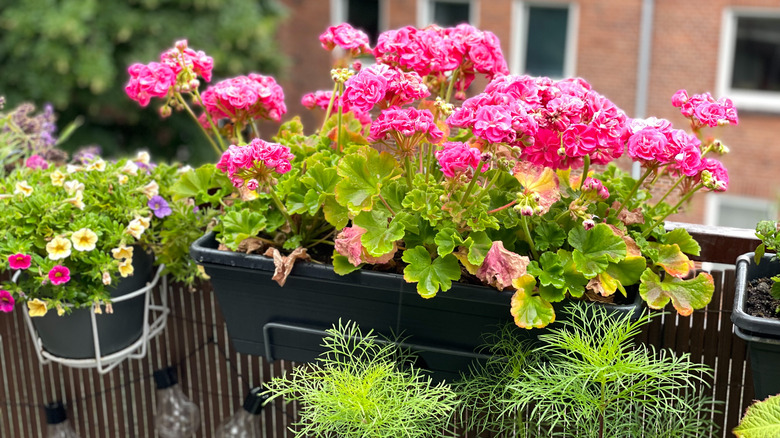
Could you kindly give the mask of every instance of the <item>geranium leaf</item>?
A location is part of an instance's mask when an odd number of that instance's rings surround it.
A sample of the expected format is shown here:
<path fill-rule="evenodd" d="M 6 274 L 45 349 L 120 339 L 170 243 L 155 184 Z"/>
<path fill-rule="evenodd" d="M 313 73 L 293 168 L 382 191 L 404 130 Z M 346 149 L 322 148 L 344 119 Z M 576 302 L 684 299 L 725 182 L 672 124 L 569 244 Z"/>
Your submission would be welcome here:
<path fill-rule="evenodd" d="M 780 395 L 769 396 L 766 400 L 756 402 L 748 407 L 746 412 L 740 423 L 733 431 L 737 438 L 774 438 L 780 436 Z"/>
<path fill-rule="evenodd" d="M 510 311 L 517 326 L 528 329 L 544 327 L 555 320 L 555 314 L 552 304 L 537 295 L 533 294 L 536 283 L 536 279 L 528 273 L 513 280 L 512 284 L 516 288 L 516 292 L 512 295 Z"/>
<path fill-rule="evenodd" d="M 607 297 L 615 293 L 620 285 L 617 280 L 606 272 L 602 272 L 588 282 L 586 287 L 592 291 L 602 296 Z"/>
<path fill-rule="evenodd" d="M 687 257 L 680 249 L 680 247 L 676 244 L 669 245 L 665 244 L 650 243 L 650 246 L 657 250 L 657 256 L 653 257 L 652 259 L 656 265 L 661 267 L 669 274 L 675 277 L 680 278 L 687 276 L 690 270 L 694 269 L 694 262 Z"/>
<path fill-rule="evenodd" d="M 329 193 L 334 193 L 335 188 L 339 180 L 339 176 L 335 167 L 327 167 L 322 163 L 317 163 L 313 166 L 308 168 L 308 169 L 304 175 L 300 177 L 300 182 L 304 184 L 307 188 L 315 190 L 320 194 Z"/>
<path fill-rule="evenodd" d="M 218 172 L 213 164 L 206 164 L 192 170 L 182 173 L 171 189 L 173 194 L 172 199 L 177 200 L 187 198 L 194 198 L 196 204 L 211 203 L 217 202 L 232 192 L 233 188 L 229 179 L 220 172 Z M 211 189 L 218 189 L 214 194 L 208 194 Z"/>
<path fill-rule="evenodd" d="M 514 170 L 514 175 L 523 187 L 523 193 L 528 196 L 538 198 L 537 205 L 541 206 L 545 214 L 550 208 L 560 197 L 558 177 L 552 169 L 548 167 L 538 166 L 526 161 L 517 165 Z"/>
<path fill-rule="evenodd" d="M 562 289 L 565 287 L 564 270 L 560 259 L 556 253 L 546 252 L 542 254 L 538 263 L 533 262 L 527 267 L 528 272 L 536 277 L 542 286 L 552 286 L 558 289 Z"/>
<path fill-rule="evenodd" d="M 404 269 L 404 279 L 409 283 L 417 282 L 417 292 L 424 298 L 431 298 L 435 296 L 439 290 L 446 291 L 450 289 L 453 281 L 459 279 L 461 274 L 460 267 L 457 259 L 451 254 L 431 260 L 430 253 L 422 246 L 418 246 L 403 252 L 402 260 L 408 264 Z"/>
<path fill-rule="evenodd" d="M 259 232 L 263 230 L 266 224 L 266 220 L 265 216 L 257 212 L 246 209 L 240 210 L 232 210 L 225 213 L 222 217 L 221 222 L 222 230 L 220 234 L 220 242 L 224 244 L 233 251 L 237 250 L 239 244 L 245 239 L 251 237 L 255 237 Z"/>
<path fill-rule="evenodd" d="M 348 258 L 334 251 L 332 259 L 332 263 L 334 268 L 334 272 L 339 275 L 346 275 L 350 273 L 360 269 L 362 265 L 355 266 L 349 262 Z"/>
<path fill-rule="evenodd" d="M 563 276 L 565 283 L 564 291 L 575 297 L 581 297 L 584 293 L 585 285 L 589 282 L 582 273 L 578 271 L 574 262 L 572 253 L 564 250 L 558 250 L 557 253 L 558 258 L 561 262 L 564 271 Z"/>
<path fill-rule="evenodd" d="M 478 265 L 482 264 L 486 256 L 493 246 L 493 242 L 484 231 L 471 232 L 467 239 L 463 243 L 464 247 L 468 248 L 468 259 L 471 264 Z"/>
<path fill-rule="evenodd" d="M 444 194 L 444 190 L 440 187 L 431 185 L 427 186 L 423 185 L 423 188 L 416 188 L 410 191 L 402 201 L 402 206 L 420 213 L 421 217 L 427 220 L 434 226 L 445 217 L 440 207 L 441 204 L 439 198 Z"/>
<path fill-rule="evenodd" d="M 347 225 L 349 218 L 348 213 L 348 209 L 337 202 L 334 195 L 325 195 L 323 203 L 323 212 L 326 220 L 337 229 L 342 229 Z"/>
<path fill-rule="evenodd" d="M 379 152 L 369 147 L 363 147 L 353 154 L 345 155 L 338 164 L 337 173 L 343 178 L 335 187 L 336 198 L 339 203 L 349 209 L 350 213 L 354 214 L 371 209 L 384 184 L 386 184 L 400 176 L 401 171 L 395 159 L 387 152 Z"/>
<path fill-rule="evenodd" d="M 572 247 L 578 250 L 587 258 L 597 258 L 605 255 L 610 262 L 617 262 L 625 258 L 627 251 L 626 242 L 619 236 L 606 224 L 598 224 L 590 230 L 586 230 L 580 227 L 574 228 L 569 232 L 568 240 Z"/>
<path fill-rule="evenodd" d="M 546 251 L 552 248 L 559 248 L 566 241 L 566 234 L 562 227 L 554 222 L 544 222 L 538 226 L 534 230 L 535 237 L 534 242 L 537 249 L 541 251 Z"/>
<path fill-rule="evenodd" d="M 677 311 L 684 316 L 690 315 L 694 309 L 704 308 L 710 301 L 714 290 L 714 282 L 712 276 L 706 273 L 701 273 L 693 279 L 684 280 L 667 275 L 662 282 L 658 275 L 649 268 L 641 275 L 640 294 L 650 307 L 654 309 L 661 309 L 667 305 L 670 300 Z"/>
<path fill-rule="evenodd" d="M 661 241 L 666 244 L 677 244 L 682 252 L 696 256 L 700 256 L 701 247 L 684 228 L 677 228 L 661 236 Z"/>
<path fill-rule="evenodd" d="M 477 277 L 484 282 L 500 290 L 512 286 L 512 281 L 526 274 L 526 268 L 530 262 L 529 258 L 512 252 L 505 249 L 501 241 L 494 241 L 483 262 L 476 274 Z"/>
<path fill-rule="evenodd" d="M 623 286 L 631 285 L 638 282 L 642 274 L 647 267 L 647 262 L 643 256 L 629 256 L 617 263 L 610 263 L 605 272 L 617 280 Z"/>
<path fill-rule="evenodd" d="M 403 238 L 405 233 L 404 227 L 399 221 L 393 220 L 388 223 L 390 213 L 383 209 L 375 209 L 369 212 L 361 212 L 353 221 L 354 224 L 367 230 L 361 237 L 361 242 L 366 251 L 373 257 L 380 257 L 390 252 L 394 249 L 395 242 Z"/>
<path fill-rule="evenodd" d="M 449 254 L 453 252 L 457 246 L 463 243 L 462 237 L 460 235 L 454 228 L 448 227 L 440 230 L 436 235 L 434 240 L 437 246 L 437 253 L 441 256 Z"/>

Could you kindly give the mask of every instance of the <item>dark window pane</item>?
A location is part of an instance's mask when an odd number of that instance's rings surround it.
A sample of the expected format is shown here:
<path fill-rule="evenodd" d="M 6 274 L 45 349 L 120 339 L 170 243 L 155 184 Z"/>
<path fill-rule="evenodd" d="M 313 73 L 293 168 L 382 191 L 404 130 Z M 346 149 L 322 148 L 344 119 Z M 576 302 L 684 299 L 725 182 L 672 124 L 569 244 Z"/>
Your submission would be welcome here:
<path fill-rule="evenodd" d="M 564 60 L 565 56 L 568 18 L 569 12 L 568 8 L 530 7 L 528 17 L 528 27 L 525 69 L 528 74 L 539 76 L 562 77 L 564 73 Z"/>
<path fill-rule="evenodd" d="M 455 26 L 462 23 L 469 23 L 470 8 L 470 4 L 458 2 L 454 3 L 441 1 L 435 1 L 433 4 L 433 22 L 443 27 L 448 27 Z"/>
<path fill-rule="evenodd" d="M 742 89 L 772 91 L 780 91 L 780 18 L 738 17 L 737 22 L 737 30 L 733 68 L 732 87 Z"/>
<path fill-rule="evenodd" d="M 376 43 L 379 32 L 379 0 L 349 0 L 347 7 L 347 22 L 354 27 L 363 31 L 369 36 L 372 46 Z"/>

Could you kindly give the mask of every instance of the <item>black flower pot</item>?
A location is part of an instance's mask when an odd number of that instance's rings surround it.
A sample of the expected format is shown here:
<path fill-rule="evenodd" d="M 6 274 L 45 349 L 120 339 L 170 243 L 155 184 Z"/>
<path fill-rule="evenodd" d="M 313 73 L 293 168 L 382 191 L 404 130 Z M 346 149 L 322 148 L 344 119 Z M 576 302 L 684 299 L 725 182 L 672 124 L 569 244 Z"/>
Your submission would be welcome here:
<path fill-rule="evenodd" d="M 762 400 L 769 396 L 780 393 L 780 373 L 777 368 L 780 363 L 780 319 L 756 317 L 746 313 L 747 293 L 748 285 L 752 280 L 766 277 L 770 277 L 780 274 L 780 260 L 774 259 L 772 254 L 764 255 L 759 264 L 755 263 L 754 257 L 755 253 L 750 252 L 739 257 L 736 264 L 736 287 L 734 307 L 731 318 L 734 324 L 736 335 L 747 341 L 754 385 L 755 399 Z"/>
<path fill-rule="evenodd" d="M 50 309 L 43 317 L 32 317 L 31 321 L 44 350 L 55 356 L 72 359 L 87 359 L 96 357 L 90 308 L 73 309 L 70 314 L 58 316 L 56 311 Z M 113 314 L 95 314 L 101 355 L 105 356 L 126 348 L 142 336 L 144 324 L 145 293 L 113 304 Z M 120 280 L 115 286 L 110 288 L 112 300 L 140 289 L 152 280 L 154 255 L 136 247 L 133 259 L 134 275 Z"/>
<path fill-rule="evenodd" d="M 296 264 L 284 287 L 271 280 L 274 270 L 273 261 L 267 257 L 219 250 L 213 233 L 208 233 L 193 243 L 189 254 L 204 267 L 209 276 L 235 349 L 240 353 L 264 356 L 269 360 L 281 359 L 305 362 L 313 361 L 324 349 L 320 346 L 324 332 L 339 321 L 354 321 L 362 328 L 392 338 L 399 334 L 401 341 L 422 357 L 420 363 L 440 377 L 454 377 L 476 358 L 484 357 L 474 352 L 483 342 L 482 334 L 493 331 L 511 320 L 510 303 L 512 293 L 482 286 L 454 283 L 449 291 L 441 292 L 431 299 L 424 299 L 416 292 L 416 284 L 407 283 L 401 275 L 361 269 L 342 277 L 336 274 L 331 266 L 305 262 Z M 633 304 L 613 307 L 618 311 L 640 314 L 642 302 L 637 293 Z M 519 330 L 527 336 L 535 336 L 539 330 Z"/>

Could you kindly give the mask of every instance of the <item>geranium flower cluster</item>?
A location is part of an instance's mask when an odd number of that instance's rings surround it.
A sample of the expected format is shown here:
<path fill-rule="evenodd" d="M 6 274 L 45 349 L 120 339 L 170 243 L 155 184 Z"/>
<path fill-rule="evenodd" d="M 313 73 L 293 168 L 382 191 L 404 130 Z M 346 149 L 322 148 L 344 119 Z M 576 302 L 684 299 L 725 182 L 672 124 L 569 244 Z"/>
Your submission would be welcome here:
<path fill-rule="evenodd" d="M 680 89 L 672 97 L 672 105 L 680 109 L 682 115 L 691 119 L 693 128 L 695 129 L 705 126 L 713 127 L 731 124 L 738 125 L 738 120 L 737 111 L 733 103 L 730 99 L 724 97 L 717 100 L 712 97 L 710 93 L 696 94 L 690 97 L 685 89 Z"/>
<path fill-rule="evenodd" d="M 481 159 L 481 152 L 478 148 L 469 146 L 462 142 L 444 142 L 441 149 L 434 153 L 443 174 L 449 178 L 455 178 L 465 173 L 477 171 L 478 168 L 481 173 L 488 167 L 485 163 L 482 167 L 479 166 Z"/>
<path fill-rule="evenodd" d="M 322 34 L 319 37 L 322 47 L 327 50 L 331 51 L 338 47 L 348 52 L 351 57 L 355 57 L 364 54 L 371 53 L 368 36 L 362 31 L 356 29 L 347 23 L 343 23 L 336 26 L 331 26 Z"/>
<path fill-rule="evenodd" d="M 383 140 L 389 136 L 395 140 L 401 156 L 407 155 L 415 152 L 414 147 L 423 139 L 434 144 L 440 143 L 444 136 L 443 132 L 436 125 L 433 114 L 427 109 L 420 110 L 413 108 L 403 108 L 393 107 L 382 111 L 370 127 L 370 140 L 375 141 Z"/>
<path fill-rule="evenodd" d="M 399 69 L 383 64 L 376 64 L 361 70 L 345 82 L 344 101 L 349 107 L 368 112 L 378 104 L 383 108 L 405 105 L 414 101 L 428 97 L 430 93 L 419 74 L 415 72 L 405 72 Z"/>
<path fill-rule="evenodd" d="M 204 107 L 213 120 L 228 119 L 234 123 L 246 124 L 256 119 L 268 119 L 279 122 L 287 110 L 284 101 L 284 94 L 282 89 L 272 77 L 251 73 L 248 75 L 227 79 L 207 88 L 202 97 Z"/>
<path fill-rule="evenodd" d="M 236 188 L 246 187 L 250 190 L 257 190 L 260 184 L 268 184 L 272 182 L 272 171 L 280 175 L 288 172 L 292 169 L 291 161 L 294 157 L 289 148 L 277 143 L 269 143 L 257 138 L 251 141 L 249 145 L 243 146 L 231 145 L 217 163 L 216 168 L 226 173 Z"/>
<path fill-rule="evenodd" d="M 378 62 L 395 66 L 407 71 L 414 71 L 423 76 L 430 76 L 436 80 L 430 84 L 438 91 L 438 86 L 446 81 L 447 76 L 458 70 L 454 88 L 462 92 L 470 85 L 477 73 L 486 74 L 490 80 L 495 74 L 508 74 L 508 69 L 500 47 L 499 39 L 491 32 L 479 30 L 467 24 L 462 24 L 452 28 L 443 28 L 433 25 L 420 29 L 410 26 L 384 32 L 379 35 L 374 54 Z"/>
<path fill-rule="evenodd" d="M 199 84 L 196 78 L 199 74 L 208 83 L 211 79 L 213 64 L 213 59 L 201 51 L 195 51 L 189 48 L 186 40 L 176 41 L 175 47 L 164 51 L 160 56 L 160 62 L 151 62 L 147 64 L 135 63 L 128 68 L 130 79 L 125 88 L 127 95 L 132 99 L 137 101 L 143 107 L 148 105 L 152 97 L 167 97 L 174 86 L 182 86 L 187 90 L 196 88 Z"/>

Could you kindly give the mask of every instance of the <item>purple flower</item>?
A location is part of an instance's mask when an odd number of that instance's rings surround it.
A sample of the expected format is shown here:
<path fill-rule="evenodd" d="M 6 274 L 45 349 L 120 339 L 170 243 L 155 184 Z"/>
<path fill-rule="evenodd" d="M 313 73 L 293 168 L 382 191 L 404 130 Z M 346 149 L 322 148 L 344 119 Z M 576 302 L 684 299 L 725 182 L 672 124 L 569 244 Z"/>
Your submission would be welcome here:
<path fill-rule="evenodd" d="M 156 195 L 149 199 L 148 204 L 154 215 L 159 218 L 163 218 L 170 215 L 172 211 L 165 199 L 158 195 Z"/>

